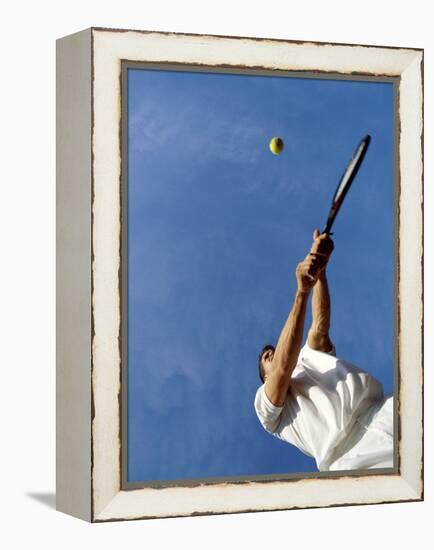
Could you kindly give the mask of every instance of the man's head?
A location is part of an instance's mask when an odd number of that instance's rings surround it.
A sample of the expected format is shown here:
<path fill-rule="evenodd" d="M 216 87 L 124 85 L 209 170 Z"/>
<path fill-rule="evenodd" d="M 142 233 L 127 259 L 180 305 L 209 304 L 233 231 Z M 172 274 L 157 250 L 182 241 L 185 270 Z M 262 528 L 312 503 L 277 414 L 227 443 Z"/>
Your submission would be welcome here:
<path fill-rule="evenodd" d="M 261 351 L 258 358 L 259 376 L 263 384 L 272 368 L 272 362 L 274 355 L 275 350 L 274 346 L 270 345 L 266 345 Z"/>

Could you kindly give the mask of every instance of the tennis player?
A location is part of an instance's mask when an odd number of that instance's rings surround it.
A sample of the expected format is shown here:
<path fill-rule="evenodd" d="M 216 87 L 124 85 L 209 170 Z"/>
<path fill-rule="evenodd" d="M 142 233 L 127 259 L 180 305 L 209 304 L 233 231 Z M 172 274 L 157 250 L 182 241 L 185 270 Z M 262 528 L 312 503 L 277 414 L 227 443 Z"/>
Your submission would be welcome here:
<path fill-rule="evenodd" d="M 275 347 L 271 345 L 265 346 L 259 355 L 259 372 L 262 383 L 256 393 L 254 406 L 258 417 L 265 430 L 276 437 L 294 445 L 304 453 L 314 458 L 319 471 L 383 468 L 393 468 L 393 396 L 385 397 L 381 383 L 371 375 L 337 356 L 329 334 L 330 324 L 330 298 L 326 275 L 326 267 L 334 247 L 330 237 L 315 230 L 311 248 L 307 256 L 298 265 L 296 270 L 297 288 L 292 308 Z M 308 333 L 307 341 L 302 348 L 306 309 L 312 289 L 312 324 Z"/>

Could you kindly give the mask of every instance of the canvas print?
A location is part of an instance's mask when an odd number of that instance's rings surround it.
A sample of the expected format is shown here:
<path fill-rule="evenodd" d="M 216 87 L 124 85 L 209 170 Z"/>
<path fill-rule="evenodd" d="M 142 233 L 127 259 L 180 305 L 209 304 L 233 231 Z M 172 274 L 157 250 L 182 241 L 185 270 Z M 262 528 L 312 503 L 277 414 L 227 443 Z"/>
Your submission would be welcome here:
<path fill-rule="evenodd" d="M 123 471 L 125 487 L 234 480 L 284 479 L 293 476 L 370 473 L 396 467 L 395 445 L 396 343 L 396 227 L 395 218 L 396 164 L 395 83 L 391 80 L 331 76 L 178 69 L 129 63 L 123 73 L 123 129 L 124 135 L 122 199 L 123 209 L 122 291 L 123 309 Z"/>

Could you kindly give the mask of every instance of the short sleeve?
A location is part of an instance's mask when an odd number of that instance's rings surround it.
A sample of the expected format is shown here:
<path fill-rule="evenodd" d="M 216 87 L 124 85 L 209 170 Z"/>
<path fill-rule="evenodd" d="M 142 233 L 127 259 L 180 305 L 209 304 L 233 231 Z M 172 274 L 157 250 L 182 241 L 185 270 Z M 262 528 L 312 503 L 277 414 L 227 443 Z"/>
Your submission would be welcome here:
<path fill-rule="evenodd" d="M 283 409 L 283 406 L 279 407 L 271 403 L 265 392 L 265 383 L 257 390 L 254 403 L 257 416 L 264 429 L 273 434 L 279 425 L 281 413 Z"/>
<path fill-rule="evenodd" d="M 302 357 L 304 351 L 305 352 L 309 353 L 310 352 L 324 353 L 331 356 L 336 357 L 337 357 L 336 353 L 336 349 L 334 344 L 332 344 L 332 348 L 328 351 L 324 352 L 320 352 L 310 347 L 307 341 L 306 341 L 300 352 L 299 358 L 298 362 L 300 362 L 300 358 Z"/>

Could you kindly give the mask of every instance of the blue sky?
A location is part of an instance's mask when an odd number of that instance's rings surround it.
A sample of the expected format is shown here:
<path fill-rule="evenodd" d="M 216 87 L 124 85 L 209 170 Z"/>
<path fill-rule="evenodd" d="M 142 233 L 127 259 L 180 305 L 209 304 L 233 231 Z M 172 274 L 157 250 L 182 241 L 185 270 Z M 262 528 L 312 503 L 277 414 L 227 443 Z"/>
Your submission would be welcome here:
<path fill-rule="evenodd" d="M 335 251 L 328 268 L 332 305 L 332 337 L 339 356 L 373 373 L 383 384 L 387 394 L 393 389 L 393 89 L 391 83 L 348 81 L 129 69 L 128 74 L 128 444 L 128 481 L 139 481 L 239 476 L 316 471 L 314 460 L 263 431 L 256 417 L 252 402 L 258 385 L 257 354 L 265 343 L 275 343 L 291 307 L 295 288 L 294 268 L 308 251 L 314 227 L 324 227 L 334 189 L 359 140 L 368 132 L 372 137 L 371 147 L 334 227 Z M 271 154 L 267 146 L 273 136 L 283 137 L 285 150 L 279 157 Z"/>

